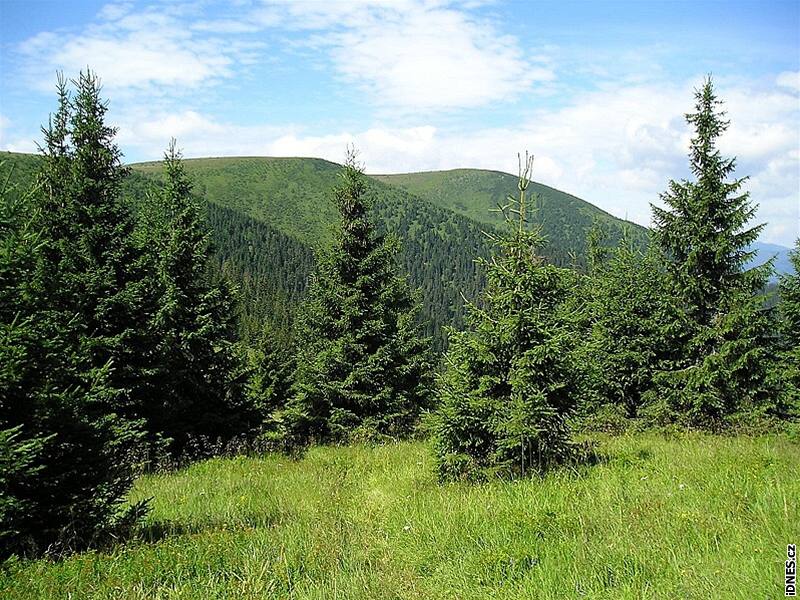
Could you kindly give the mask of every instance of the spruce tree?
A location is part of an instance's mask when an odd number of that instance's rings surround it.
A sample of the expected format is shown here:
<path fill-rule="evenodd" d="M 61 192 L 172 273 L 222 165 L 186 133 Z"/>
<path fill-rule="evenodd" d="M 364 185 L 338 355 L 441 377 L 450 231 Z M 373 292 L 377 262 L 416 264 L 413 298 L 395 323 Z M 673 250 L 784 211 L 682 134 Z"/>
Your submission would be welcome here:
<path fill-rule="evenodd" d="M 445 369 L 438 386 L 439 409 L 434 420 L 434 441 L 439 474 L 444 479 L 463 478 L 480 479 L 494 474 L 523 475 L 540 471 L 570 458 L 574 451 L 566 418 L 574 406 L 576 369 L 572 361 L 573 331 L 566 301 L 577 283 L 577 274 L 546 263 L 540 254 L 544 241 L 539 229 L 529 227 L 525 193 L 533 160 L 526 157 L 525 165 L 520 167 L 519 199 L 504 207 L 510 230 L 505 236 L 494 236 L 499 255 L 486 262 L 487 286 L 481 307 L 472 306 L 467 320 L 468 328 L 463 332 L 452 331 Z"/>
<path fill-rule="evenodd" d="M 154 273 L 155 309 L 150 326 L 152 338 L 157 340 L 157 365 L 150 379 L 152 392 L 136 409 L 136 414 L 146 420 L 148 432 L 168 442 L 172 453 L 179 453 L 191 439 L 228 439 L 249 429 L 249 411 L 245 405 L 236 342 L 234 299 L 231 285 L 224 276 L 212 282 L 210 268 L 211 234 L 202 205 L 194 195 L 176 141 L 172 140 L 164 156 L 164 182 L 160 191 L 146 200 L 141 210 L 141 227 Z"/>
<path fill-rule="evenodd" d="M 796 415 L 800 414 L 800 237 L 790 255 L 790 259 L 794 269 L 794 273 L 787 273 L 782 276 L 779 284 L 781 325 L 780 329 L 781 339 L 781 351 L 776 367 L 779 371 L 778 378 L 782 385 L 784 394 L 783 404 L 786 410 Z"/>
<path fill-rule="evenodd" d="M 288 445 L 301 445 L 311 442 L 342 442 L 354 437 L 403 436 L 410 434 L 423 409 L 428 408 L 430 374 L 429 341 L 421 337 L 418 324 L 419 304 L 411 294 L 406 278 L 398 274 L 396 260 L 398 245 L 394 238 L 376 235 L 370 217 L 365 178 L 352 149 L 348 154 L 340 187 L 334 192 L 342 223 L 332 249 L 321 254 L 298 320 L 297 348 L 298 352 L 292 397 L 287 406 L 276 418 L 286 426 Z"/>
<path fill-rule="evenodd" d="M 112 353 L 126 337 L 104 318 L 120 314 L 133 298 L 122 290 L 115 276 L 125 269 L 112 258 L 125 242 L 115 238 L 118 222 L 103 219 L 103 204 L 115 202 L 113 194 L 106 193 L 116 184 L 115 151 L 104 128 L 95 79 L 82 75 L 75 99 L 70 96 L 64 78 L 59 78 L 59 108 L 45 130 L 44 163 L 32 194 L 15 203 L 3 202 L 2 253 L 0 257 L 0 322 L 3 337 L 0 347 L 0 455 L 13 468 L 4 470 L 0 487 L 2 554 L 56 552 L 83 547 L 98 540 L 139 512 L 140 507 L 124 510 L 123 501 L 132 480 L 141 434 L 137 424 L 117 414 L 129 390 L 123 384 L 130 381 L 124 369 L 115 372 Z"/>
<path fill-rule="evenodd" d="M 248 350 L 248 365 L 249 369 L 246 390 L 249 401 L 253 407 L 263 417 L 262 430 L 265 440 L 279 447 L 282 443 L 280 423 L 274 419 L 286 405 L 291 393 L 296 353 L 293 341 L 285 335 L 280 333 L 272 326 L 261 322 L 262 333 L 256 344 Z"/>
<path fill-rule="evenodd" d="M 667 192 L 661 197 L 668 208 L 653 207 L 656 240 L 665 256 L 673 295 L 686 318 L 685 342 L 679 350 L 683 357 L 657 378 L 660 383 L 659 393 L 653 395 L 654 409 L 668 419 L 678 418 L 702 425 L 712 425 L 740 411 L 762 411 L 768 408 L 771 392 L 765 382 L 771 323 L 756 294 L 765 286 L 771 267 L 771 263 L 747 270 L 745 266 L 754 254 L 748 248 L 757 238 L 764 225 L 748 227 L 757 209 L 742 188 L 747 178 L 732 178 L 736 159 L 722 157 L 716 142 L 729 126 L 709 77 L 696 93 L 695 112 L 685 116 L 696 132 L 691 142 L 690 165 L 695 181 L 671 181 Z"/>
<path fill-rule="evenodd" d="M 652 245 L 646 250 L 637 247 L 624 228 L 622 239 L 616 248 L 610 250 L 598 248 L 597 241 L 590 238 L 587 244 L 590 248 L 589 295 L 589 325 L 582 353 L 583 362 L 591 366 L 588 380 L 595 398 L 583 410 L 588 413 L 598 410 L 604 405 L 619 408 L 618 413 L 630 418 L 636 418 L 646 395 L 652 388 L 654 373 L 674 358 L 675 340 L 669 340 L 670 332 L 664 327 L 665 323 L 680 323 L 681 315 L 669 298 L 667 282 L 662 260 Z M 673 326 L 672 331 L 681 331 Z"/>
<path fill-rule="evenodd" d="M 148 279 L 143 253 L 136 245 L 133 235 L 135 222 L 133 213 L 122 197 L 121 185 L 130 170 L 121 163 L 122 154 L 113 140 L 117 130 L 105 123 L 106 103 L 100 96 L 100 82 L 92 72 L 82 72 L 74 83 L 76 93 L 72 97 L 63 78 L 59 79 L 59 109 L 44 130 L 43 166 L 39 174 L 36 198 L 39 218 L 38 224 L 46 241 L 43 248 L 44 257 L 39 276 L 47 301 L 43 309 L 72 321 L 86 355 L 88 370 L 101 369 L 110 363 L 108 404 L 110 410 L 127 414 L 138 398 L 146 394 L 144 372 L 154 360 L 155 346 L 148 334 L 148 323 L 153 307 L 149 301 L 152 282 Z"/>

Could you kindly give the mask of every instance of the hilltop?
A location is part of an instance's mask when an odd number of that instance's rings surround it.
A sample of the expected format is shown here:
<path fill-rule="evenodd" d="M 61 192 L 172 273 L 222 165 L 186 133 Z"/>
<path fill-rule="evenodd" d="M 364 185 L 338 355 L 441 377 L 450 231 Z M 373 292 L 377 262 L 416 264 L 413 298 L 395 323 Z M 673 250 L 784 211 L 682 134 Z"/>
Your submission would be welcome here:
<path fill-rule="evenodd" d="M 517 194 L 517 176 L 496 170 L 463 169 L 373 176 L 377 180 L 398 187 L 427 200 L 434 204 L 467 216 L 479 222 L 494 226 L 502 224 L 503 218 L 497 207 L 504 205 L 508 196 Z M 628 228 L 633 239 L 639 243 L 647 243 L 647 229 L 637 224 L 617 218 L 587 201 L 557 189 L 532 181 L 527 191 L 535 200 L 535 209 L 533 219 L 540 224 L 547 242 L 547 254 L 559 264 L 570 264 L 572 255 L 580 265 L 584 256 L 586 232 L 596 220 L 607 229 L 612 245 L 617 242 L 624 227 Z"/>

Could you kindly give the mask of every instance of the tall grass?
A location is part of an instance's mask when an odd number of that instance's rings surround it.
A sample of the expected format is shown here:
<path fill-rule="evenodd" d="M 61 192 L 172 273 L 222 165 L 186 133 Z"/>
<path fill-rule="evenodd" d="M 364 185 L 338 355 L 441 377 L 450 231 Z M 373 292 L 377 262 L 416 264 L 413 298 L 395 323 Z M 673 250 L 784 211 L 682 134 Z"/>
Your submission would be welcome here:
<path fill-rule="evenodd" d="M 315 448 L 298 462 L 278 456 L 209 460 L 173 474 L 144 476 L 133 489 L 131 502 L 152 496 L 154 509 L 139 538 L 108 551 L 80 554 L 58 563 L 11 561 L 0 572 L 0 598 L 527 598 L 769 598 L 782 596 L 786 543 L 800 541 L 797 511 L 800 494 L 800 446 L 786 437 L 718 437 L 694 433 L 672 437 L 648 434 L 602 439 L 600 446 L 604 459 L 599 464 L 553 473 L 541 479 L 473 485 L 437 483 L 429 452 L 422 443 L 408 443 L 381 447 Z"/>

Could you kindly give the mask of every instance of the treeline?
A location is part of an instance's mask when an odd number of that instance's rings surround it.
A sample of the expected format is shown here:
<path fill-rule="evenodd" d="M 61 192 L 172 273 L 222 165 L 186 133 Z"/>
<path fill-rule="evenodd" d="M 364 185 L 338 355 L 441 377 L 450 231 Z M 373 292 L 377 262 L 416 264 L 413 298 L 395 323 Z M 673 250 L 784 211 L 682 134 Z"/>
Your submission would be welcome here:
<path fill-rule="evenodd" d="M 677 425 L 717 430 L 796 418 L 800 404 L 800 282 L 797 274 L 782 279 L 778 309 L 768 309 L 759 295 L 771 267 L 744 270 L 760 227 L 748 227 L 755 210 L 714 143 L 727 126 L 709 80 L 698 93 L 691 153 L 694 181 L 671 182 L 663 209 L 654 208 L 657 227 L 647 249 L 630 237 L 610 246 L 601 227 L 590 231 L 586 273 L 556 265 L 542 255 L 546 242 L 531 216 L 537 202 L 528 193 L 533 159 L 521 162 L 517 196 L 504 207 L 508 231 L 465 229 L 462 222 L 378 197 L 351 151 L 333 194 L 338 220 L 332 242 L 311 255 L 302 243 L 234 210 L 205 202 L 195 193 L 174 141 L 166 151 L 159 181 L 129 177 L 109 126 L 95 76 L 85 72 L 74 83 L 74 93 L 59 79 L 59 107 L 44 130 L 43 162 L 29 191 L 3 189 L 0 259 L 0 555 L 59 553 L 121 537 L 146 514 L 147 505 L 126 506 L 125 497 L 135 475 L 160 463 L 201 457 L 225 442 L 296 453 L 314 443 L 372 442 L 431 434 L 441 479 L 523 475 L 582 458 L 575 432 L 585 428 Z M 444 323 L 458 323 L 465 313 L 464 329 L 450 328 L 450 345 L 437 375 L 431 336 Z M 410 229 L 403 250 L 394 231 Z M 424 307 L 438 319 L 426 326 Z M 448 261 L 448 242 L 460 258 Z M 478 264 L 463 256 L 468 247 Z"/>

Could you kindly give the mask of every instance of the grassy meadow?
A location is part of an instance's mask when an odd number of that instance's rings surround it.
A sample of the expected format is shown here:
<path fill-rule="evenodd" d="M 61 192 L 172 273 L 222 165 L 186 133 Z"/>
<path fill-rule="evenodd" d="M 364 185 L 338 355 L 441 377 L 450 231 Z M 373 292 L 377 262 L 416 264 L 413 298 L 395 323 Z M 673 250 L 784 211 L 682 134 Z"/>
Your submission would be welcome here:
<path fill-rule="evenodd" d="M 14 560 L 4 565 L 0 581 L 1 598 L 473 598 L 773 598 L 781 596 L 786 544 L 800 539 L 797 511 L 800 494 L 800 445 L 784 436 L 742 437 L 642 434 L 601 439 L 599 463 L 528 480 L 477 485 L 437 483 L 430 453 L 422 442 L 377 447 L 314 448 L 299 462 L 277 455 L 208 460 L 176 473 L 141 477 L 134 488 L 131 501 L 153 496 L 153 510 L 139 538 L 105 551 L 83 553 L 59 562 Z"/>

